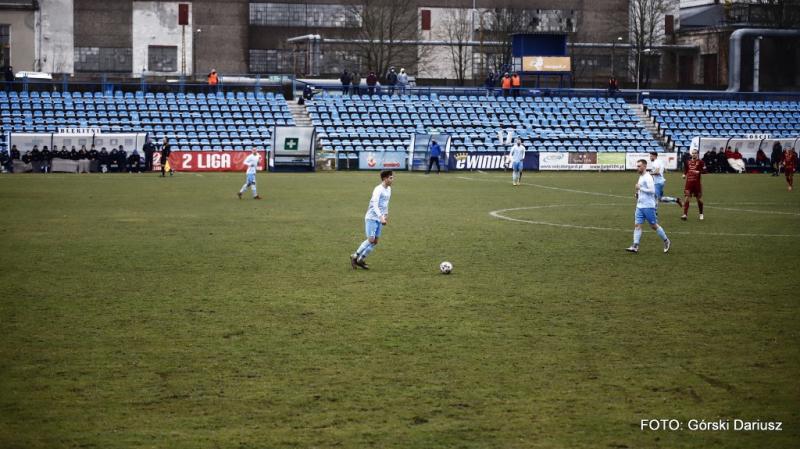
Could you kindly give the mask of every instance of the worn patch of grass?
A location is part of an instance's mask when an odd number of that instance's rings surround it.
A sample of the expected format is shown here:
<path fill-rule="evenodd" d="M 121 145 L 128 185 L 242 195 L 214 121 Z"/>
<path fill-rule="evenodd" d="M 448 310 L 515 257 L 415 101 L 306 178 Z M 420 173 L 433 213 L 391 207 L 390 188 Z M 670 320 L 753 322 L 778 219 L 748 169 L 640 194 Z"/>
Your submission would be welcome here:
<path fill-rule="evenodd" d="M 676 205 L 665 204 L 658 215 L 674 246 L 668 255 L 652 230 L 645 230 L 639 255 L 624 253 L 632 238 L 635 173 L 525 173 L 523 186 L 511 187 L 510 173 L 396 174 L 389 225 L 369 260 L 372 270 L 352 270 L 348 257 L 364 238 L 363 216 L 378 173 L 259 174 L 260 201 L 236 198 L 243 174 L 182 174 L 163 179 L 148 175 L 17 175 L 0 177 L 0 262 L 3 266 L 0 337 L 0 447 L 396 447 L 401 448 L 472 447 L 796 447 L 800 439 L 800 395 L 796 386 L 800 365 L 796 285 L 800 227 L 800 199 L 779 179 L 756 175 L 710 175 L 704 181 L 707 204 L 703 223 L 694 204 L 685 223 Z M 689 432 L 689 420 L 738 419 L 784 422 L 782 432 Z M 640 430 L 641 419 L 677 419 L 683 424 L 679 432 Z M 678 195 L 683 183 L 675 173 L 668 175 L 667 194 Z M 455 264 L 452 276 L 440 275 L 437 265 L 445 259 Z M 489 214 L 506 208 L 501 215 L 521 221 L 508 221 Z"/>

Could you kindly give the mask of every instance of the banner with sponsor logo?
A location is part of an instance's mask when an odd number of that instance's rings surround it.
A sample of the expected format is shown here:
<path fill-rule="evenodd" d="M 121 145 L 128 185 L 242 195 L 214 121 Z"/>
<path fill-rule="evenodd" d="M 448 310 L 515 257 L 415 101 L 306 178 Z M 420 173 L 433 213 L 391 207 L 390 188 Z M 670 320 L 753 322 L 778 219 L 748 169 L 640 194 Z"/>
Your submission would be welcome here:
<path fill-rule="evenodd" d="M 406 157 L 407 157 L 406 153 L 400 152 L 359 152 L 359 169 L 366 170 L 405 170 L 407 165 Z"/>
<path fill-rule="evenodd" d="M 652 168 L 652 163 L 650 160 L 650 153 L 625 153 L 625 169 L 632 170 L 636 170 L 638 160 L 643 159 L 648 162 L 648 169 Z M 677 153 L 658 153 L 658 159 L 662 161 L 666 170 L 677 170 L 678 166 L 678 158 Z"/>
<path fill-rule="evenodd" d="M 245 171 L 244 159 L 253 153 L 249 151 L 199 151 L 201 152 L 171 151 L 169 159 L 170 168 L 175 171 L 195 172 L 224 171 Z M 161 168 L 160 160 L 161 158 L 161 151 L 155 151 L 153 157 L 153 170 L 158 172 Z M 265 170 L 266 166 L 266 152 L 259 152 L 261 159 L 258 170 Z"/>
<path fill-rule="evenodd" d="M 449 157 L 448 166 L 450 170 L 501 170 L 507 167 L 510 169 L 510 164 L 506 164 L 506 158 L 504 152 L 464 152 L 450 153 Z M 523 170 L 538 170 L 540 154 L 534 151 L 526 151 L 523 161 Z"/>
<path fill-rule="evenodd" d="M 625 170 L 625 154 L 621 153 L 572 152 L 557 152 L 555 153 L 542 153 L 540 160 L 540 170 L 592 170 L 596 171 L 603 170 Z"/>
<path fill-rule="evenodd" d="M 532 56 L 523 57 L 523 71 L 530 72 L 571 72 L 571 62 L 569 57 L 554 57 Z"/>

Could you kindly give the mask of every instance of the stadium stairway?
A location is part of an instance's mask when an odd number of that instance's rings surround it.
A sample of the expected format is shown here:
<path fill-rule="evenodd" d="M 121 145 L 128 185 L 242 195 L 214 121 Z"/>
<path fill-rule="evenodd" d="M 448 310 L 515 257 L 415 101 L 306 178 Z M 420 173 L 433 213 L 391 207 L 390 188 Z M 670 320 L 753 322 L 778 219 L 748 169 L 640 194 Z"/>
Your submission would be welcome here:
<path fill-rule="evenodd" d="M 289 110 L 296 125 L 299 126 L 313 126 L 308 110 L 305 106 L 290 102 L 288 104 Z"/>
<path fill-rule="evenodd" d="M 653 118 L 645 111 L 644 105 L 640 104 L 631 104 L 630 107 L 654 139 L 664 151 L 672 151 L 673 145 L 669 144 L 663 136 L 658 127 L 655 123 Z"/>

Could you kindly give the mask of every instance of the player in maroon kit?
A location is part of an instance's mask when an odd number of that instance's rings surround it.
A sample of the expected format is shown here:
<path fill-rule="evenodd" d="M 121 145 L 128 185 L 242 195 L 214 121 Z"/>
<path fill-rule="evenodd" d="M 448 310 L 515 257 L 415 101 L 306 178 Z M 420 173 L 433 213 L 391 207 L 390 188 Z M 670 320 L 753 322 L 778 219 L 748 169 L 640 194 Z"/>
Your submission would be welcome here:
<path fill-rule="evenodd" d="M 683 208 L 684 213 L 680 219 L 686 221 L 691 197 L 693 196 L 697 199 L 699 211 L 699 219 L 704 220 L 703 211 L 702 190 L 701 175 L 708 172 L 704 162 L 698 158 L 698 150 L 694 149 L 691 152 L 691 158 L 684 165 L 682 178 L 686 179 L 685 188 L 685 198 Z"/>
<path fill-rule="evenodd" d="M 789 184 L 788 190 L 793 190 L 793 175 L 798 163 L 798 158 L 797 154 L 792 147 L 787 147 L 780 164 L 784 167 L 785 176 L 788 184 Z"/>

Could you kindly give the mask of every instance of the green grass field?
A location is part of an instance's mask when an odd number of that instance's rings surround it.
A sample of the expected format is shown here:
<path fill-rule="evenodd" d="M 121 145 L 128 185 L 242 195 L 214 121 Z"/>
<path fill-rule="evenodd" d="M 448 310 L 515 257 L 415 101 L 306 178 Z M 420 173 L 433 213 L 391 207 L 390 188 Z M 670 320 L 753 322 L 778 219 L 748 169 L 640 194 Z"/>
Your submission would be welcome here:
<path fill-rule="evenodd" d="M 792 448 L 800 447 L 800 316 L 797 268 L 800 257 L 800 192 L 788 192 L 784 180 L 762 175 L 705 175 L 706 219 L 699 222 L 695 203 L 685 223 L 676 204 L 662 204 L 659 219 L 674 245 L 667 255 L 656 233 L 646 227 L 639 255 L 623 252 L 632 242 L 635 173 L 525 173 L 522 186 L 511 187 L 511 173 L 396 174 L 388 226 L 368 261 L 372 270 L 352 270 L 348 257 L 364 238 L 364 214 L 372 188 L 380 182 L 377 172 L 258 175 L 261 201 L 235 197 L 245 175 L 179 173 L 165 180 L 152 175 L 0 175 L 0 262 L 2 269 L 0 312 L 0 448 L 236 447 L 517 448 L 647 448 L 651 447 Z M 780 431 L 734 431 L 734 420 L 783 423 Z M 691 431 L 690 420 L 730 420 L 730 430 Z M 641 429 L 641 420 L 677 419 L 679 431 Z M 668 174 L 667 196 L 683 191 L 679 174 Z M 454 263 L 453 275 L 441 275 L 437 267 L 444 259 Z"/>

